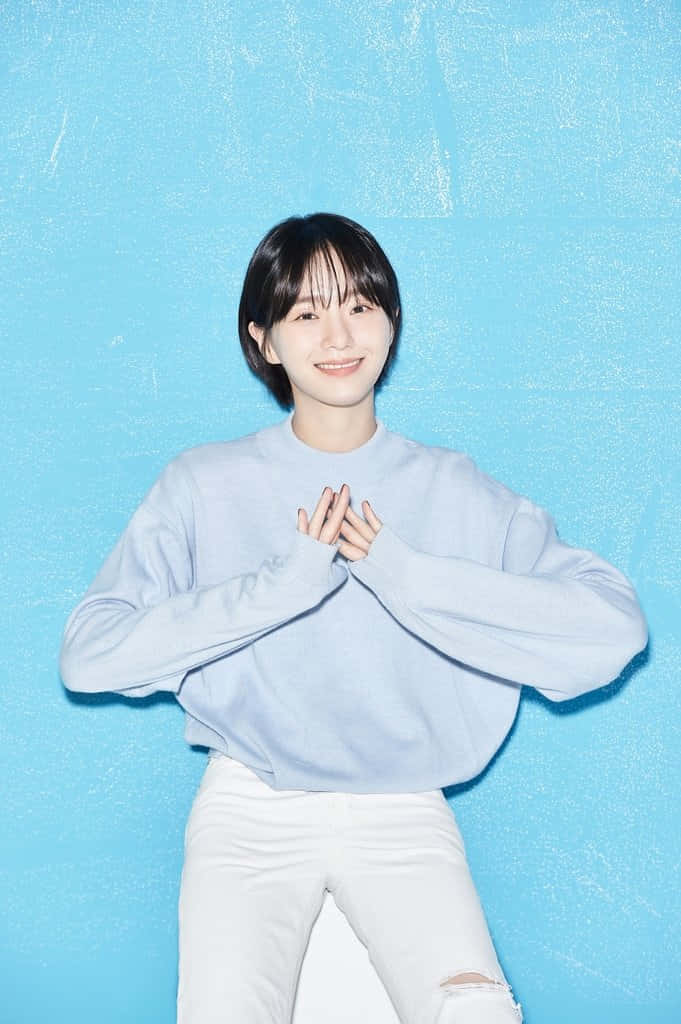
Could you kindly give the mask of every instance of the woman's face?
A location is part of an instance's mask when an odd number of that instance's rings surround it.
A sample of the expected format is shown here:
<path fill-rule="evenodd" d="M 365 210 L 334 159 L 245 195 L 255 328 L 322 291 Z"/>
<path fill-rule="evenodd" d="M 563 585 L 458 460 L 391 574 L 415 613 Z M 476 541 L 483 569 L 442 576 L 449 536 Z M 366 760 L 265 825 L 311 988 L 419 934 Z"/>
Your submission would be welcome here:
<path fill-rule="evenodd" d="M 307 275 L 296 302 L 284 319 L 272 326 L 267 345 L 263 340 L 263 331 L 252 321 L 248 328 L 268 362 L 282 365 L 288 376 L 297 405 L 300 394 L 326 404 L 347 406 L 359 403 L 373 388 L 384 366 L 392 339 L 392 327 L 386 312 L 364 296 L 348 294 L 345 303 L 339 303 L 335 280 L 328 274 L 325 263 L 319 262 L 315 274 Z M 326 373 L 318 364 L 357 362 L 356 368 L 342 374 Z M 332 257 L 341 296 L 345 285 L 343 269 L 334 251 Z M 323 290 L 313 306 L 309 295 L 316 285 Z"/>

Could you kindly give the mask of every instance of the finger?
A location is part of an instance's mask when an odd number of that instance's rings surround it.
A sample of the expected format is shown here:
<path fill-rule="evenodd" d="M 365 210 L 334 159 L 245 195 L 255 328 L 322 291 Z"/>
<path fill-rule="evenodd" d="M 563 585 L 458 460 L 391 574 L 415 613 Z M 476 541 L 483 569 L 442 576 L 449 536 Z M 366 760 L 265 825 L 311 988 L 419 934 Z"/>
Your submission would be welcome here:
<path fill-rule="evenodd" d="M 331 539 L 337 536 L 338 529 L 345 515 L 349 502 L 349 488 L 344 484 L 338 495 L 336 502 L 335 507 L 330 506 L 327 510 L 326 518 L 320 534 L 320 539 L 324 539 L 328 542 L 335 542 Z"/>
<path fill-rule="evenodd" d="M 314 510 L 313 515 L 319 510 L 322 509 L 326 510 L 330 504 L 333 498 L 334 492 L 331 487 L 327 486 L 322 491 Z"/>
<path fill-rule="evenodd" d="M 313 514 L 309 522 L 308 533 L 317 539 L 320 537 L 320 531 L 332 499 L 333 493 L 332 488 L 328 487 L 324 489 L 316 506 Z"/>
<path fill-rule="evenodd" d="M 309 525 L 306 512 L 304 508 L 298 509 L 297 528 L 300 532 L 308 533 Z"/>
<path fill-rule="evenodd" d="M 327 522 L 332 514 L 336 511 L 340 497 L 338 492 L 334 492 L 333 498 L 331 503 L 327 511 Z"/>
<path fill-rule="evenodd" d="M 364 514 L 367 520 L 374 530 L 376 533 L 383 524 L 381 520 L 376 515 L 366 499 L 362 503 Z"/>
<path fill-rule="evenodd" d="M 336 532 L 329 543 L 336 544 L 340 536 L 340 523 Z M 335 509 L 338 503 L 339 499 L 339 494 L 336 492 L 334 492 L 334 496 L 332 504 L 332 508 Z M 329 521 L 327 513 L 327 524 Z"/>
<path fill-rule="evenodd" d="M 352 544 L 345 540 L 339 542 L 338 547 L 339 552 L 346 557 L 354 561 L 366 557 L 367 552 Z"/>
<path fill-rule="evenodd" d="M 337 506 L 339 498 L 338 493 L 334 492 L 332 501 L 327 511 L 327 521 L 329 516 L 330 516 Z"/>
<path fill-rule="evenodd" d="M 365 539 L 370 543 L 374 538 L 375 532 L 370 525 L 349 507 L 346 512 L 346 519 L 353 528 Z"/>
<path fill-rule="evenodd" d="M 365 553 L 368 553 L 372 537 L 365 537 L 349 524 L 346 518 L 342 523 L 340 529 L 342 536 Z"/>
<path fill-rule="evenodd" d="M 340 503 L 348 504 L 350 499 L 350 493 L 347 485 L 344 483 L 338 492 L 333 491 L 331 500 L 327 508 L 327 514 L 330 515 L 337 511 Z"/>

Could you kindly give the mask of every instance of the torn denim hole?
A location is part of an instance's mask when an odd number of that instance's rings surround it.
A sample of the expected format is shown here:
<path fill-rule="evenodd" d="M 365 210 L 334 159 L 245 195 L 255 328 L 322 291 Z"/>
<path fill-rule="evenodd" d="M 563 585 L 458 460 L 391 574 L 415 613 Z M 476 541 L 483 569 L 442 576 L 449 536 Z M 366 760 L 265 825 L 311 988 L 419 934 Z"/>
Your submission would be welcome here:
<path fill-rule="evenodd" d="M 496 983 L 508 987 L 508 984 L 503 976 L 495 974 L 487 970 L 479 970 L 473 966 L 464 970 L 446 976 L 439 984 L 443 986 L 450 983 L 457 984 L 480 984 L 484 981 L 490 983 Z M 469 975 L 475 975 L 479 976 L 477 981 L 471 982 L 457 982 L 456 979 L 462 977 L 466 977 Z"/>
<path fill-rule="evenodd" d="M 518 1024 L 522 1024 L 523 1020 L 521 1003 L 515 1003 L 510 986 L 505 978 L 492 975 L 488 972 L 470 970 L 468 971 L 461 971 L 451 975 L 447 975 L 439 984 L 447 989 L 447 995 L 454 995 L 458 992 L 466 992 L 471 993 L 476 990 L 482 990 L 486 992 L 503 992 L 509 1001 Z M 458 977 L 464 980 L 457 981 Z"/>

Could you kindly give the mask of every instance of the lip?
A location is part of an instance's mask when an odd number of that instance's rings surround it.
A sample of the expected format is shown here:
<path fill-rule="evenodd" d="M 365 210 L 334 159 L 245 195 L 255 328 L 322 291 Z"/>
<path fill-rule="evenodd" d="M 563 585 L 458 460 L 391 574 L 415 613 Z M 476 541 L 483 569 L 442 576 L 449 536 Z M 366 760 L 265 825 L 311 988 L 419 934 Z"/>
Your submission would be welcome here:
<path fill-rule="evenodd" d="M 318 364 L 314 365 L 324 374 L 334 376 L 345 376 L 350 375 L 359 369 L 363 361 L 364 357 L 358 357 L 359 361 L 355 364 L 349 367 L 343 367 L 335 369 L 324 369 Z"/>

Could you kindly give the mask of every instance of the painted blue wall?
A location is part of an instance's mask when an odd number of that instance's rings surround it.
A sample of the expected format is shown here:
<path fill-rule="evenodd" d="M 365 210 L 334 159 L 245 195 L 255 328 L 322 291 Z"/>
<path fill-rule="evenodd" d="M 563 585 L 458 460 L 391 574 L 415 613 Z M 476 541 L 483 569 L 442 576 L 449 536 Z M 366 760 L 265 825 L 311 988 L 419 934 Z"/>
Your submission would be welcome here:
<path fill-rule="evenodd" d="M 246 368 L 238 343 L 235 314 L 248 256 L 263 233 L 286 215 L 322 210 L 345 213 L 372 229 L 394 263 L 402 288 L 405 323 L 399 360 L 376 409 L 388 426 L 421 440 L 466 451 L 484 470 L 552 511 L 563 540 L 601 553 L 633 580 L 650 624 L 651 645 L 615 683 L 566 705 L 552 705 L 526 687 L 514 728 L 500 753 L 475 783 L 449 790 L 500 958 L 530 1024 L 668 1023 L 680 1015 L 679 746 L 681 415 L 680 409 L 681 9 L 669 0 L 517 3 L 507 0 L 228 3 L 8 2 L 0 15 L 3 54 L 0 180 L 3 418 L 2 607 L 6 625 L 0 706 L 2 1019 L 9 1024 L 43 1021 L 167 1024 L 174 1020 L 177 900 L 184 824 L 206 755 L 183 744 L 181 708 L 170 698 L 77 697 L 63 690 L 56 663 L 63 624 L 164 462 L 186 446 L 243 435 L 284 415 Z"/>

